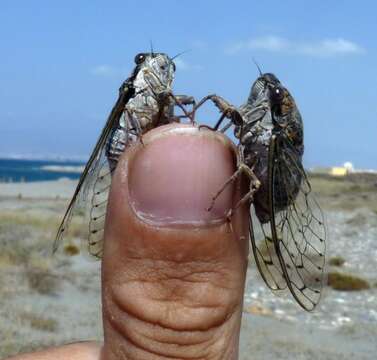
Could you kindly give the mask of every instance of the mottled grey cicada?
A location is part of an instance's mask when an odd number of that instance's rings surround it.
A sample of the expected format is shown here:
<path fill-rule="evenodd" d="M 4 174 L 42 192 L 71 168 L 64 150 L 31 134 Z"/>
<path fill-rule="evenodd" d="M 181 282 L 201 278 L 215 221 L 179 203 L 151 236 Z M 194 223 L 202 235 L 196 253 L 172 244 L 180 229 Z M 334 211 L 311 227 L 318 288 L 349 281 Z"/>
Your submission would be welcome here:
<path fill-rule="evenodd" d="M 56 251 L 62 238 L 67 235 L 68 230 L 73 215 L 81 216 L 81 221 L 88 224 L 86 234 L 88 241 L 88 250 L 91 255 L 100 258 L 102 254 L 102 244 L 108 194 L 111 183 L 111 176 L 116 167 L 119 157 L 130 143 L 139 139 L 144 133 L 153 128 L 180 119 L 174 117 L 174 106 L 178 105 L 187 116 L 189 116 L 183 105 L 194 104 L 193 98 L 184 96 L 173 96 L 171 88 L 175 72 L 175 63 L 165 53 L 139 53 L 135 58 L 136 65 L 131 75 L 120 87 L 118 99 L 113 108 L 80 178 L 73 196 L 69 204 L 55 239 L 53 251 Z"/>
<path fill-rule="evenodd" d="M 246 103 L 237 109 L 217 95 L 209 95 L 199 102 L 196 108 L 208 100 L 212 100 L 223 114 L 213 129 L 218 130 L 224 118 L 232 120 L 221 131 L 227 130 L 233 124 L 235 128 L 235 135 L 239 140 L 239 162 L 237 171 L 214 196 L 213 202 L 228 184 L 232 182 L 242 173 L 250 178 L 250 190 L 228 214 L 229 218 L 237 207 L 244 203 L 250 203 L 250 225 L 249 232 L 255 261 L 262 278 L 271 290 L 284 290 L 288 288 L 296 301 L 306 310 L 313 310 L 320 300 L 321 292 L 325 279 L 324 268 L 325 264 L 326 232 L 323 214 L 313 195 L 309 181 L 302 164 L 303 148 L 303 126 L 302 119 L 294 100 L 288 91 L 273 74 L 262 74 L 254 83 Z"/>

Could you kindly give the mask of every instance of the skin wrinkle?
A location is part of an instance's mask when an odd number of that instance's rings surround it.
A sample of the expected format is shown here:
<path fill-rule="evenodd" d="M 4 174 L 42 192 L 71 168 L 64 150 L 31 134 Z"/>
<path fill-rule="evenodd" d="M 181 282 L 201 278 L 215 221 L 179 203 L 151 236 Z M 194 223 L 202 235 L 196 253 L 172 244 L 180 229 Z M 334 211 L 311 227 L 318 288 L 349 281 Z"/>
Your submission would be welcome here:
<path fill-rule="evenodd" d="M 151 342 L 158 347 L 165 345 L 173 345 L 173 349 L 169 353 L 176 351 L 182 351 L 182 347 L 187 355 L 190 350 L 190 344 L 193 351 L 197 351 L 198 344 L 202 349 L 211 349 L 211 345 L 215 344 L 221 337 L 212 336 L 215 331 L 205 331 L 209 336 L 203 341 L 197 341 L 190 343 L 186 342 L 182 343 L 174 342 L 168 342 L 161 339 L 156 339 L 156 337 L 147 336 L 134 330 L 131 332 L 125 325 L 124 329 L 121 325 L 131 321 L 144 322 L 127 314 L 122 314 L 126 317 L 120 321 L 111 320 L 114 328 L 120 337 L 125 338 L 137 348 L 152 354 L 160 356 L 164 356 L 164 358 L 174 359 L 179 358 L 195 359 L 197 358 L 191 355 L 188 357 L 182 356 L 180 352 L 178 357 L 170 355 L 172 354 L 160 353 L 140 344 L 143 340 L 138 340 L 133 336 L 136 332 L 148 340 L 146 343 L 150 344 Z M 166 330 L 176 336 L 178 335 L 181 340 L 185 336 L 193 334 L 192 332 L 178 332 L 168 329 Z M 108 316 L 107 319 L 115 319 L 120 316 Z M 154 325 L 147 323 L 147 327 L 157 327 L 160 325 Z M 212 357 L 206 357 L 201 356 L 197 359 L 210 359 Z M 133 329 L 137 329 L 139 327 L 134 325 Z M 196 331 L 193 333 L 201 333 L 201 331 Z M 166 331 L 165 327 L 162 331 Z M 165 337 L 170 335 L 168 333 Z"/>
<path fill-rule="evenodd" d="M 187 270 L 184 266 L 181 272 L 175 267 L 163 265 L 166 262 L 160 261 L 158 267 L 152 260 L 151 262 L 154 266 L 146 275 L 144 271 L 141 271 L 142 276 L 137 272 L 132 276 L 132 280 L 127 279 L 127 282 L 123 281 L 124 285 L 133 283 L 146 285 L 151 284 L 152 287 L 154 283 L 163 291 L 165 289 L 170 290 L 171 293 L 152 298 L 152 300 L 158 300 L 162 301 L 166 298 L 172 300 L 185 299 L 187 295 L 181 296 L 174 294 L 174 283 L 180 285 L 186 282 L 207 284 L 207 280 L 211 277 L 207 276 L 212 274 L 216 275 L 220 269 L 220 263 L 216 270 L 204 272 L 202 270 L 194 271 L 193 269 L 198 268 L 193 261 L 191 265 Z M 217 294 L 221 290 L 231 291 L 236 290 L 236 286 L 232 287 L 232 283 L 238 283 L 231 278 L 226 280 L 228 271 L 221 270 L 221 272 L 218 277 L 220 279 L 217 281 L 212 280 L 210 286 L 215 286 Z M 196 275 L 203 274 L 201 279 L 190 281 L 188 277 L 192 276 L 192 270 Z M 150 268 L 149 263 L 145 268 Z M 176 276 L 182 273 L 182 276 Z M 216 266 L 218 264 L 213 262 Z"/>
<path fill-rule="evenodd" d="M 234 282 L 232 278 L 227 279 L 229 273 L 229 269 L 224 269 L 222 263 L 217 261 L 208 262 L 202 261 L 191 261 L 184 263 L 185 267 L 180 266 L 178 270 L 176 266 L 178 263 L 164 260 L 150 260 L 143 258 L 136 258 L 138 264 L 135 268 L 142 266 L 144 271 L 135 271 L 128 282 L 153 282 L 153 277 L 156 283 L 160 283 L 165 280 L 182 280 L 193 283 L 208 279 L 212 275 L 218 274 L 220 279 L 217 283 L 212 277 L 212 284 L 213 284 L 222 289 L 229 290 L 234 290 L 236 287 L 231 286 Z M 187 279 L 192 276 L 194 276 L 193 280 Z M 207 269 L 210 264 L 212 269 Z M 195 275 L 199 276 L 197 281 Z M 180 276 L 179 276 L 180 272 L 184 273 Z M 247 258 L 245 258 L 245 263 L 247 262 Z M 225 286 L 225 284 L 229 284 L 229 286 Z"/>
<path fill-rule="evenodd" d="M 128 313 L 124 313 L 120 309 L 116 309 L 120 312 L 116 314 L 118 316 L 109 316 L 110 321 L 115 321 L 116 318 L 122 317 L 122 321 L 119 321 L 115 324 L 120 330 L 125 323 L 125 321 L 133 321 L 139 323 L 139 329 L 141 326 L 145 326 L 145 330 L 152 332 L 156 330 L 160 331 L 164 335 L 159 339 L 155 341 L 162 341 L 162 337 L 177 337 L 179 334 L 180 340 L 193 338 L 196 340 L 192 342 L 182 341 L 182 343 L 174 342 L 174 344 L 185 345 L 193 345 L 203 343 L 207 341 L 206 338 L 202 341 L 198 338 L 204 336 L 202 335 L 207 335 L 207 338 L 212 338 L 214 330 L 207 331 L 209 330 L 179 331 L 175 330 L 164 327 L 158 324 L 146 322 Z"/>
<path fill-rule="evenodd" d="M 136 278 L 131 280 L 127 280 L 127 284 L 131 284 L 135 283 L 139 284 L 152 284 L 150 285 L 157 284 L 162 289 L 170 289 L 174 283 L 181 284 L 185 283 L 192 284 L 207 284 L 207 279 L 204 274 L 200 279 L 190 279 L 186 278 L 190 275 L 187 275 L 183 277 L 165 277 L 162 279 L 151 279 L 147 277 L 143 278 L 136 277 Z M 237 287 L 233 287 L 230 285 L 228 286 L 220 284 L 221 280 L 217 283 L 213 281 L 211 285 L 221 290 L 225 290 L 229 291 L 237 289 Z M 206 273 L 209 274 L 211 273 Z"/>
<path fill-rule="evenodd" d="M 132 246 L 127 246 L 127 258 L 124 258 L 122 262 L 126 265 L 129 257 L 132 258 L 144 259 L 145 265 L 148 260 L 150 265 L 151 264 L 156 261 L 166 261 L 166 263 L 173 263 L 173 266 L 194 261 L 186 259 L 192 259 L 192 254 L 179 255 L 177 252 L 181 246 L 185 251 L 188 249 L 188 245 L 184 243 L 183 239 L 179 240 L 183 242 L 180 244 L 174 240 L 173 244 L 171 239 L 167 240 L 160 237 L 158 232 L 155 233 L 155 237 L 158 238 L 156 251 L 151 246 L 150 240 L 144 241 L 143 237 L 147 238 L 150 236 L 148 228 L 144 228 L 141 223 L 137 224 L 138 240 L 139 246 L 134 250 Z M 212 254 L 208 252 L 205 243 L 199 242 L 203 251 L 199 258 L 197 254 L 195 260 L 196 262 L 209 263 L 216 261 L 215 259 L 221 258 L 221 262 L 223 257 L 226 255 L 228 248 L 224 249 L 220 253 L 220 249 L 216 249 L 216 253 Z M 170 247 L 177 249 L 174 254 L 169 252 L 165 259 L 161 259 L 161 251 L 158 247 L 162 247 L 167 249 Z M 195 243 L 195 232 L 192 233 L 193 244 L 190 244 L 194 247 L 200 245 Z M 146 254 L 145 251 L 140 251 L 140 249 L 144 249 L 149 247 L 148 258 L 145 258 Z M 221 227 L 215 227 L 218 232 L 222 231 Z M 174 233 L 174 230 L 166 230 L 164 231 Z M 243 249 L 240 248 L 240 253 L 244 253 Z M 172 235 L 166 234 L 169 239 Z M 208 246 L 213 247 L 213 243 Z M 206 232 L 210 231 L 207 227 Z M 235 239 L 235 243 L 237 244 L 237 239 Z M 209 256 L 204 254 L 209 253 Z M 211 242 L 215 242 L 212 239 Z M 245 255 L 244 259 L 247 259 Z"/>
<path fill-rule="evenodd" d="M 135 347 L 138 350 L 140 350 L 146 354 L 150 358 L 151 355 L 155 355 L 162 359 L 182 359 L 182 356 L 178 357 L 173 357 L 166 354 L 156 352 L 149 347 L 144 347 L 142 346 L 140 341 L 136 342 L 131 336 L 127 336 L 127 334 L 121 329 L 116 328 L 118 327 L 113 327 L 118 333 L 118 335 L 122 338 L 123 342 L 124 340 Z M 122 346 L 125 347 L 126 343 Z M 125 355 L 126 353 L 127 352 L 123 351 Z M 190 359 L 195 359 L 191 357 L 190 357 Z M 141 358 L 137 357 L 138 360 Z"/>
<path fill-rule="evenodd" d="M 150 294 L 149 299 L 156 302 L 165 303 L 179 303 L 179 305 L 183 308 L 193 309 L 206 308 L 213 309 L 222 308 L 226 309 L 226 310 L 230 308 L 229 303 L 227 307 L 222 303 L 227 303 L 226 301 L 205 305 L 206 304 L 195 303 L 195 299 L 191 299 L 187 300 L 185 296 L 177 296 L 173 297 L 173 295 L 161 297 L 151 295 Z M 136 280 L 132 282 L 138 283 L 140 282 Z M 233 302 L 237 305 L 238 303 L 237 301 Z M 217 293 L 219 293 L 218 290 Z"/>
<path fill-rule="evenodd" d="M 178 359 L 182 359 L 182 357 L 176 358 L 178 357 L 172 357 L 161 355 L 156 354 L 152 352 L 139 347 L 132 342 L 129 338 L 125 338 L 119 334 L 118 334 L 122 339 L 120 347 L 115 349 L 111 347 L 109 350 L 113 356 L 112 355 L 111 359 L 138 360 L 155 360 Z M 191 358 L 193 360 L 200 358 Z M 108 360 L 103 358 L 102 360 Z"/>
<path fill-rule="evenodd" d="M 156 324 L 162 327 L 162 328 L 166 328 L 175 331 L 183 331 L 185 330 L 190 331 L 197 330 L 206 331 L 218 327 L 226 321 L 228 317 L 227 313 L 228 311 L 231 315 L 237 307 L 238 303 L 236 300 L 232 306 L 220 307 L 221 308 L 227 309 L 223 311 L 227 316 L 218 316 L 220 319 L 216 321 L 211 320 L 214 322 L 213 325 L 205 327 L 201 329 L 194 329 L 188 328 L 190 329 L 175 328 L 167 325 L 160 322 L 155 319 L 151 320 L 138 316 L 136 312 L 131 310 L 131 307 L 128 307 L 125 301 L 120 301 L 125 297 L 121 296 L 117 296 L 114 292 L 112 288 L 110 298 L 112 299 L 112 303 L 117 306 L 117 307 L 121 312 L 132 315 L 132 316 L 141 320 L 147 323 L 151 323 Z M 169 316 L 166 313 L 165 316 L 160 317 L 165 319 Z M 203 308 L 207 308 L 204 306 L 199 306 L 196 308 Z M 163 307 L 167 309 L 171 309 L 167 306 Z M 159 307 L 157 302 L 155 307 Z M 181 308 L 184 307 L 181 303 L 180 305 Z M 218 307 L 211 307 L 212 309 L 215 308 L 220 308 Z"/>
<path fill-rule="evenodd" d="M 135 348 L 140 349 L 144 351 L 148 354 L 152 353 L 153 355 L 163 356 L 163 358 L 179 359 L 183 357 L 180 352 L 180 357 L 173 356 L 170 354 L 163 353 L 159 353 L 155 350 L 153 350 L 149 347 L 142 346 L 141 341 L 135 338 L 134 334 L 139 333 L 143 337 L 149 340 L 152 346 L 165 348 L 169 343 L 160 341 L 153 337 L 148 337 L 141 333 L 134 330 L 138 328 L 138 326 L 134 326 L 131 331 L 125 325 L 123 328 L 122 324 L 128 324 L 131 320 L 141 321 L 137 318 L 133 318 L 128 314 L 122 314 L 126 317 L 120 322 L 112 322 L 114 320 L 110 320 L 112 323 L 113 327 L 116 331 L 118 336 L 135 346 Z M 191 345 L 193 352 L 197 351 L 198 345 L 203 345 L 202 348 L 207 349 L 211 344 L 211 340 L 213 340 L 213 336 L 209 336 L 209 339 L 202 342 L 195 341 L 191 344 L 186 342 L 181 344 L 177 342 L 172 342 L 171 344 L 179 349 L 183 348 L 188 356 L 189 355 L 188 359 L 194 359 L 196 358 L 189 354 L 190 350 L 189 346 Z M 115 319 L 115 316 L 108 316 L 107 319 Z M 182 333 L 178 332 L 178 336 L 182 339 Z M 204 345 L 205 341 L 209 343 L 208 345 Z M 174 331 L 174 335 L 177 335 L 177 331 Z M 146 324 L 148 327 L 152 324 Z M 159 325 L 151 325 L 154 327 Z M 173 352 L 176 349 L 172 349 Z"/>
<path fill-rule="evenodd" d="M 132 258 L 127 258 L 126 260 L 129 264 L 131 260 L 132 261 L 138 262 L 139 266 L 141 265 L 147 269 L 150 269 L 151 274 L 160 269 L 166 269 L 167 271 L 171 270 L 172 274 L 177 272 L 176 265 L 183 265 L 188 268 L 186 272 L 194 274 L 196 273 L 200 274 L 204 274 L 221 273 L 221 277 L 227 274 L 227 269 L 223 269 L 223 263 L 213 259 L 211 261 L 203 260 L 192 260 L 184 262 L 180 261 L 174 261 L 162 259 L 148 259 L 140 257 L 136 257 Z M 208 270 L 209 264 L 214 270 Z M 245 257 L 245 262 L 247 262 L 247 257 Z"/>
<path fill-rule="evenodd" d="M 171 270 L 171 274 L 164 273 L 164 271 L 159 272 L 161 275 L 161 279 L 157 279 L 157 281 L 165 280 L 179 280 L 185 282 L 200 282 L 204 279 L 205 280 L 212 277 L 209 276 L 216 275 L 220 277 L 220 281 L 212 284 L 221 288 L 226 289 L 231 289 L 230 287 L 226 287 L 219 283 L 226 283 L 227 277 L 228 272 L 220 269 L 221 263 L 217 269 L 207 270 L 194 270 L 199 267 L 194 265 L 189 267 L 186 271 L 181 271 L 184 273 L 179 277 L 180 273 L 177 274 L 177 269 L 172 269 L 168 267 L 165 268 Z M 197 280 L 195 279 L 196 275 L 198 278 Z M 157 271 L 159 269 L 154 269 Z M 189 278 L 193 277 L 193 279 Z M 208 269 L 208 263 L 207 266 Z"/>
<path fill-rule="evenodd" d="M 142 281 L 134 280 L 130 283 L 136 284 L 136 288 L 141 284 L 149 300 L 152 300 L 152 305 L 154 308 L 153 300 L 157 300 L 158 302 L 175 303 L 178 305 L 175 310 L 182 312 L 186 306 L 186 308 L 190 308 L 188 302 L 192 303 L 191 308 L 203 308 L 208 307 L 221 309 L 223 308 L 225 314 L 232 305 L 233 307 L 233 303 L 238 303 L 237 299 L 233 299 L 230 291 L 219 289 L 212 283 L 210 284 L 204 281 L 200 282 L 204 287 L 204 294 L 209 293 L 217 294 L 214 299 L 208 299 L 211 301 L 207 306 L 197 303 L 196 299 L 198 298 L 196 289 L 192 289 L 189 287 L 190 292 L 193 291 L 194 295 L 188 297 L 187 290 L 181 280 L 173 280 L 169 279 L 168 281 Z M 121 294 L 126 292 L 128 287 L 128 292 L 133 292 L 129 282 L 123 283 L 121 287 L 115 288 L 113 290 L 112 297 L 119 303 L 119 299 L 127 298 Z M 157 293 L 155 296 L 149 289 L 156 290 L 157 288 Z M 122 307 L 126 306 L 126 302 L 123 302 Z M 150 287 L 146 286 L 150 283 Z M 164 292 L 168 289 L 168 293 Z M 126 307 L 125 311 L 129 311 Z M 169 317 L 169 313 L 165 315 Z M 180 291 L 176 292 L 178 288 Z M 167 305 L 166 308 L 170 308 Z"/>

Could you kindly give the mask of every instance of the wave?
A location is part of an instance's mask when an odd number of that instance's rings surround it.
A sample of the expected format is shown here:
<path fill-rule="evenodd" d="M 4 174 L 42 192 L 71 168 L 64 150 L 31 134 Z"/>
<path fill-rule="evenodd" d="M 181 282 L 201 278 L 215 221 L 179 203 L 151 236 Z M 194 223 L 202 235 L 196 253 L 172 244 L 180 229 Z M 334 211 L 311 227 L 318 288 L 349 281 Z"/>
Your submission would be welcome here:
<path fill-rule="evenodd" d="M 44 165 L 46 166 L 41 166 L 40 169 L 45 171 L 52 172 L 57 172 L 62 173 L 60 172 L 67 173 L 82 173 L 84 169 L 84 166 L 80 166 L 56 165 Z"/>

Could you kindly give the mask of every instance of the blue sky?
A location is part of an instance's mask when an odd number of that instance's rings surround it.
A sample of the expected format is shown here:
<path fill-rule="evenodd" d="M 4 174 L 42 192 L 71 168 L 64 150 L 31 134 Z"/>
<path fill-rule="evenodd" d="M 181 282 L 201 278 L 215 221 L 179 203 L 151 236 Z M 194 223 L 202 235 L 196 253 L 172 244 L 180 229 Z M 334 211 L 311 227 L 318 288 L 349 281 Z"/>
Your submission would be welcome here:
<path fill-rule="evenodd" d="M 118 87 L 131 71 L 135 54 L 149 49 L 151 39 L 156 50 L 173 55 L 187 49 L 192 50 L 177 59 L 175 92 L 189 94 L 199 98 L 215 91 L 236 105 L 243 103 L 258 72 L 251 58 L 256 59 L 264 71 L 275 73 L 290 90 L 297 102 L 305 122 L 305 161 L 307 166 L 340 164 L 350 160 L 359 168 L 377 168 L 377 92 L 376 88 L 377 70 L 376 19 L 377 3 L 373 1 L 325 1 L 308 2 L 288 0 L 284 1 L 172 1 L 70 1 L 3 1 L 0 5 L 0 156 L 13 154 L 83 156 L 89 154 L 116 98 Z M 199 120 L 209 124 L 217 120 L 217 113 L 208 106 L 200 114 Z"/>

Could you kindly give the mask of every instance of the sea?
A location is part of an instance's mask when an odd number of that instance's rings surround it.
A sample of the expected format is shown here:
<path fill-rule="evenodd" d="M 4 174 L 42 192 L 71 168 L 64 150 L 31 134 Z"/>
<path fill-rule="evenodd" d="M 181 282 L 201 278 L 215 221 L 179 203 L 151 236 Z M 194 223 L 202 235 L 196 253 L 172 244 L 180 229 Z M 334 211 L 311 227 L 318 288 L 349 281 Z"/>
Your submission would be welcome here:
<path fill-rule="evenodd" d="M 0 182 L 27 182 L 42 181 L 57 180 L 63 178 L 78 179 L 85 166 L 85 162 L 65 160 L 39 160 L 17 159 L 0 159 Z"/>

